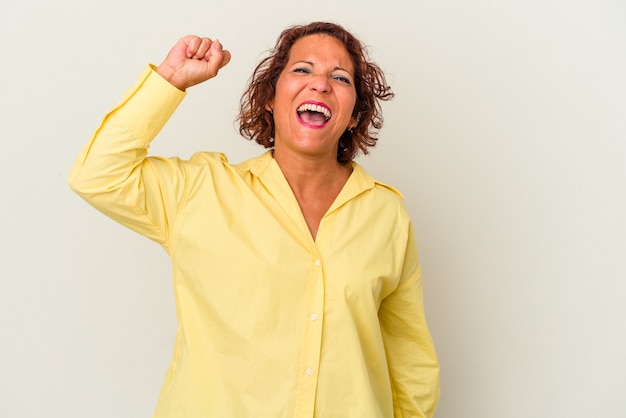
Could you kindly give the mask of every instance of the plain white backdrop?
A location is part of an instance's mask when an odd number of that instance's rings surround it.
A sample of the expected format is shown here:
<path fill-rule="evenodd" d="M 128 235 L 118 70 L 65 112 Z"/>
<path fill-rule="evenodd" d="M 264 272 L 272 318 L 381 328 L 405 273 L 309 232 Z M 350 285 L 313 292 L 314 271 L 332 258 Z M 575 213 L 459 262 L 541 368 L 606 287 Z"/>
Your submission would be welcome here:
<path fill-rule="evenodd" d="M 0 199 L 0 418 L 100 418 L 151 417 L 171 353 L 176 325 L 168 258 L 162 248 L 103 217 L 73 194 L 65 182 L 70 166 L 103 117 L 149 62 L 158 64 L 178 38 L 190 33 L 219 38 L 234 57 L 219 77 L 193 89 L 151 149 L 154 154 L 188 157 L 196 150 L 219 150 L 235 163 L 263 151 L 238 136 L 234 124 L 240 96 L 256 63 L 286 25 L 326 19 L 345 25 L 370 46 L 371 56 L 385 69 L 397 96 L 384 106 L 385 123 L 377 149 L 359 160 L 374 176 L 401 189 L 415 224 L 424 273 L 426 308 L 442 367 L 442 396 L 437 418 L 626 418 L 626 92 L 626 4 L 622 0 L 384 1 L 174 1 L 8 0 L 0 4 Z"/>

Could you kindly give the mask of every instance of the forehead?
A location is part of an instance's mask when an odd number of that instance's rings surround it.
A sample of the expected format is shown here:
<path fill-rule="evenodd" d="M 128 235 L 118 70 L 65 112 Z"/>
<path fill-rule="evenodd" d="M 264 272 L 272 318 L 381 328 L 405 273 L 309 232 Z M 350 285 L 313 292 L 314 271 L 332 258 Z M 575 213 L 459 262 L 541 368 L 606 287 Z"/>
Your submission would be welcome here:
<path fill-rule="evenodd" d="M 308 35 L 299 39 L 292 45 L 289 56 L 289 62 L 294 62 L 303 60 L 308 61 L 312 59 L 328 61 L 335 65 L 339 65 L 343 68 L 352 71 L 353 67 L 351 58 L 346 48 L 342 42 L 336 38 L 332 36 L 324 34 Z"/>

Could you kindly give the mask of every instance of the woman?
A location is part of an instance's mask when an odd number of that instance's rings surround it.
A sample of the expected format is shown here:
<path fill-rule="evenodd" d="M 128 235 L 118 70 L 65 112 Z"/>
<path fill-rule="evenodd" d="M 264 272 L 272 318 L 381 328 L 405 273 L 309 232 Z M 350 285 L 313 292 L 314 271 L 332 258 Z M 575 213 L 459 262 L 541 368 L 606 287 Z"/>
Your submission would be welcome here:
<path fill-rule="evenodd" d="M 112 218 L 161 244 L 171 256 L 179 326 L 173 354 L 154 417 L 432 417 L 439 397 L 437 360 L 424 316 L 421 275 L 411 223 L 399 192 L 372 179 L 352 158 L 372 145 L 382 121 L 378 102 L 393 96 L 378 66 L 368 61 L 360 42 L 338 25 L 319 22 L 284 30 L 270 56 L 258 65 L 241 102 L 240 132 L 271 150 L 236 166 L 219 153 L 198 152 L 188 161 L 172 158 L 147 157 L 147 147 L 178 106 L 188 88 L 216 76 L 232 57 L 217 41 L 191 36 L 180 39 L 160 66 L 147 68 L 119 105 L 110 112 L 78 158 L 70 174 L 70 185 L 88 202 Z"/>

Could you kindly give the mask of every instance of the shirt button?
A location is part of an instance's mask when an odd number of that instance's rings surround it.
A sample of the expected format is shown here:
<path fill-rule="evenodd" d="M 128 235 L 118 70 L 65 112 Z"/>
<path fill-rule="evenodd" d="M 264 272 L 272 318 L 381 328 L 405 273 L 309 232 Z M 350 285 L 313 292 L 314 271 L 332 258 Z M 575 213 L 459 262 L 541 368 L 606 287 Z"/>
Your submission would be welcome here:
<path fill-rule="evenodd" d="M 310 317 L 311 320 L 314 321 L 318 319 L 318 315 L 316 314 L 312 314 Z"/>
<path fill-rule="evenodd" d="M 313 370 L 312 368 L 308 368 L 306 371 L 307 376 L 308 375 L 312 375 L 313 374 Z"/>
<path fill-rule="evenodd" d="M 316 261 L 315 259 L 315 264 L 318 266 L 322 265 L 321 264 L 321 262 L 318 258 Z"/>

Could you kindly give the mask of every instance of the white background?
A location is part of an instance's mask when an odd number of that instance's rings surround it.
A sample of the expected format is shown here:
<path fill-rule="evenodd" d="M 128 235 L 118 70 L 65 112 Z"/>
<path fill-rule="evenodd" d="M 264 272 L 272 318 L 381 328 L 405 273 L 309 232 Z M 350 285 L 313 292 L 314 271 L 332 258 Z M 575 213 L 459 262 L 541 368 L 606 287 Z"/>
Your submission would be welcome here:
<path fill-rule="evenodd" d="M 5 0 L 0 6 L 0 342 L 0 418 L 73 418 L 150 417 L 172 350 L 176 322 L 168 259 L 162 248 L 105 218 L 73 194 L 65 182 L 70 166 L 103 117 L 149 62 L 158 64 L 179 37 L 191 33 L 219 38 L 234 57 L 218 78 L 193 89 L 152 148 L 154 154 L 188 156 L 196 150 L 219 150 L 237 162 L 263 151 L 238 136 L 233 124 L 241 94 L 255 65 L 286 25 L 326 19 L 343 24 L 370 46 L 371 55 L 386 70 L 397 97 L 384 106 L 386 122 L 377 149 L 359 161 L 376 177 L 401 189 L 415 224 L 425 277 L 426 310 L 442 366 L 442 396 L 437 418 L 625 418 L 626 414 L 626 6 L 623 0 L 387 1 L 181 1 Z"/>

